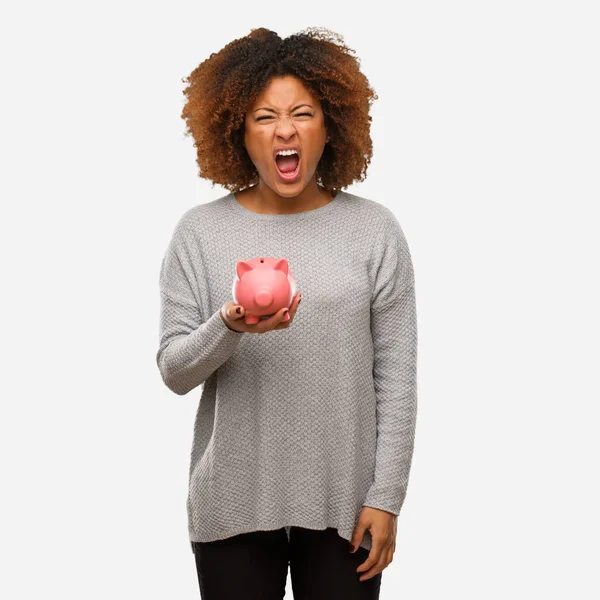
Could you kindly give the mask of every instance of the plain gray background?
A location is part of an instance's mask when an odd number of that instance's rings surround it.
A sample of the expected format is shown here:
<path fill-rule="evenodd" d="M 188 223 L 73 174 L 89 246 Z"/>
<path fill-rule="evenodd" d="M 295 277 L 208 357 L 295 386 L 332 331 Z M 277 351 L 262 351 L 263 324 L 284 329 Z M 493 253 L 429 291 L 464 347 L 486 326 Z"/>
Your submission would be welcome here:
<path fill-rule="evenodd" d="M 263 25 L 285 36 L 310 26 L 334 29 L 354 49 L 378 97 L 372 110 L 374 155 L 366 181 L 346 190 L 390 206 L 406 233 L 415 265 L 419 328 L 419 409 L 415 452 L 408 495 L 399 519 L 395 559 L 383 573 L 381 600 L 574 598 L 584 600 L 600 597 L 598 491 L 599 318 L 598 267 L 600 117 L 598 12 L 594 2 L 504 2 L 299 3 L 31 2 L 2 8 L 2 178 L 2 397 L 0 421 L 2 481 L 0 597 L 16 600 L 42 597 L 68 599 L 199 599 L 195 567 L 187 536 L 186 495 L 193 422 L 200 390 L 178 398 L 163 385 L 154 360 L 158 343 L 159 265 L 177 220 L 188 208 L 224 195 L 225 189 L 198 178 L 192 139 L 184 137 L 182 78 L 223 45 Z"/>

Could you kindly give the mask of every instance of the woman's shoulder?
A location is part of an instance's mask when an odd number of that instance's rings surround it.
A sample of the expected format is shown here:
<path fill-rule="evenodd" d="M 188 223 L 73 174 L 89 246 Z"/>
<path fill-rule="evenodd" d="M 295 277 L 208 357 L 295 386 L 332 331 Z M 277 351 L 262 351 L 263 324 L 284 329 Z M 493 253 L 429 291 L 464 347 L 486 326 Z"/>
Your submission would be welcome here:
<path fill-rule="evenodd" d="M 384 229 L 391 226 L 395 227 L 399 225 L 398 219 L 393 209 L 380 201 L 348 192 L 344 192 L 345 196 L 344 199 L 357 215 L 363 222 L 379 229 Z"/>
<path fill-rule="evenodd" d="M 191 236 L 195 237 L 199 234 L 217 230 L 220 224 L 226 224 L 228 221 L 227 202 L 231 194 L 226 194 L 212 200 L 192 206 L 183 213 L 178 220 L 175 226 L 174 234 L 183 239 Z"/>

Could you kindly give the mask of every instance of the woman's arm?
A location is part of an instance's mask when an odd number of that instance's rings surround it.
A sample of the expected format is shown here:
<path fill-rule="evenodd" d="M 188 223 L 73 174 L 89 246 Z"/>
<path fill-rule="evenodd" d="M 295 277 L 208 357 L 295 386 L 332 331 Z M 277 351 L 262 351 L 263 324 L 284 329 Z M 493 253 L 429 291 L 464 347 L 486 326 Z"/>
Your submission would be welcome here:
<path fill-rule="evenodd" d="M 162 262 L 159 279 L 160 301 L 159 347 L 155 359 L 165 385 L 176 394 L 184 395 L 201 384 L 220 366 L 230 357 L 237 347 L 244 334 L 230 329 L 224 322 L 220 315 L 220 309 L 211 315 L 206 315 L 203 309 L 197 288 L 199 284 L 195 278 L 195 272 L 200 271 L 193 268 L 193 259 L 183 240 L 184 228 L 180 220 Z"/>
<path fill-rule="evenodd" d="M 417 410 L 417 324 L 413 265 L 406 239 L 398 222 L 392 213 L 378 247 L 379 260 L 371 306 L 371 327 L 374 351 L 373 377 L 376 395 L 377 429 L 377 440 L 375 478 L 363 505 L 384 510 L 394 514 L 399 514 L 406 495 L 413 452 Z"/>

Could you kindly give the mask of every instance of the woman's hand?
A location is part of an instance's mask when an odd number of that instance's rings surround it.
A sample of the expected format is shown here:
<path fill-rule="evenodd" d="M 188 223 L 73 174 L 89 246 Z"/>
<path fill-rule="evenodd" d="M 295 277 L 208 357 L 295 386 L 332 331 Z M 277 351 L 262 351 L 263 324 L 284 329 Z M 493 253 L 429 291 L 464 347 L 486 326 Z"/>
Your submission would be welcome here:
<path fill-rule="evenodd" d="M 396 546 L 397 526 L 397 515 L 374 507 L 363 506 L 351 538 L 351 543 L 353 547 L 350 552 L 356 552 L 362 541 L 365 530 L 369 530 L 372 540 L 371 549 L 367 559 L 355 570 L 359 573 L 365 571 L 359 578 L 361 582 L 371 578 L 380 573 L 392 562 Z"/>
<path fill-rule="evenodd" d="M 272 330 L 288 328 L 293 321 L 295 315 L 302 295 L 298 292 L 294 298 L 289 309 L 285 307 L 267 319 L 261 320 L 257 323 L 253 324 L 246 324 L 244 319 L 245 311 L 243 307 L 232 302 L 227 302 L 221 307 L 220 314 L 222 319 L 229 329 L 242 333 L 255 333 L 262 334 Z M 289 320 L 283 321 L 285 314 L 289 311 Z"/>

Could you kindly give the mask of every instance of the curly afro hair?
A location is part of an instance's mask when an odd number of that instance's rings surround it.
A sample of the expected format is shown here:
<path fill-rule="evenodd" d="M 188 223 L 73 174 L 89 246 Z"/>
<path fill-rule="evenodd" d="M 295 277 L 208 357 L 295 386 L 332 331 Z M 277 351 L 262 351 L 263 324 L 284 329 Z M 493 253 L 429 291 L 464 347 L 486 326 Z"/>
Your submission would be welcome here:
<path fill-rule="evenodd" d="M 181 116 L 186 122 L 186 135 L 193 136 L 200 176 L 235 192 L 258 183 L 259 175 L 244 146 L 245 118 L 248 109 L 273 78 L 289 75 L 297 77 L 308 91 L 320 101 L 329 138 L 316 170 L 316 181 L 327 190 L 334 193 L 356 181 L 363 181 L 372 156 L 370 104 L 378 97 L 359 68 L 360 62 L 345 44 L 341 36 L 324 28 L 309 28 L 283 39 L 267 28 L 257 28 L 246 36 L 231 42 L 205 60 L 181 81 L 190 85 L 183 90 L 186 100 Z"/>

